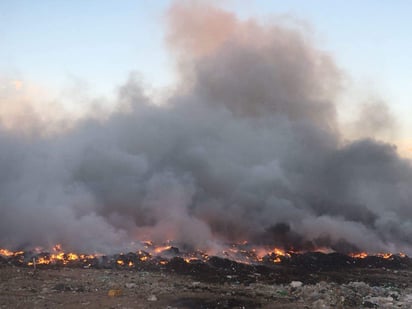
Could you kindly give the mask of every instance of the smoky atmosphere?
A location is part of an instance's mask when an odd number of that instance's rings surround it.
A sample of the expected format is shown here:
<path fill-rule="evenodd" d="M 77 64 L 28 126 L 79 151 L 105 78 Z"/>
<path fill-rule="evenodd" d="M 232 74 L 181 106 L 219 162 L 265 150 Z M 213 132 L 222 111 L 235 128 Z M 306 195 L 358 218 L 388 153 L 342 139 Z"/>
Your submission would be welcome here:
<path fill-rule="evenodd" d="M 244 242 L 258 246 L 274 246 L 288 250 L 310 251 L 324 248 L 338 252 L 404 252 L 412 255 L 412 167 L 409 155 L 397 143 L 398 126 L 404 120 L 378 91 L 372 99 L 347 112 L 344 99 L 350 73 L 330 49 L 323 48 L 309 23 L 297 18 L 248 16 L 214 2 L 174 1 L 162 10 L 162 43 L 173 64 L 174 83 L 160 94 L 132 67 L 116 90 L 112 98 L 82 96 L 80 86 L 68 89 L 58 95 L 81 100 L 85 106 L 80 117 L 57 99 L 43 105 L 41 93 L 16 80 L 0 93 L 0 246 L 12 250 L 27 250 L 37 247 L 50 248 L 59 243 L 63 248 L 85 252 L 117 252 L 138 246 L 140 241 L 150 240 L 159 244 L 171 242 L 182 247 L 218 251 L 226 244 Z"/>

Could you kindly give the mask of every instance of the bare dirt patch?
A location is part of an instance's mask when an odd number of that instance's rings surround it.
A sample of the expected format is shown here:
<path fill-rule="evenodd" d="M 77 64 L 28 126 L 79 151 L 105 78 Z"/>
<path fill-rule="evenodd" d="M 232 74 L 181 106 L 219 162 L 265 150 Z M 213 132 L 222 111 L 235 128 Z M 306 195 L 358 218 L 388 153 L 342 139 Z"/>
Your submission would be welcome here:
<path fill-rule="evenodd" d="M 222 273 L 219 281 L 216 277 L 204 276 L 199 272 L 192 275 L 179 273 L 169 269 L 147 271 L 135 270 L 70 268 L 62 267 L 54 269 L 33 269 L 8 265 L 0 268 L 0 308 L 7 308 L 170 308 L 343 308 L 412 308 L 411 271 L 407 270 L 371 269 L 353 269 L 341 271 L 308 271 L 297 273 L 285 267 L 279 267 L 274 278 L 263 278 L 258 273 L 250 280 L 246 280 Z"/>

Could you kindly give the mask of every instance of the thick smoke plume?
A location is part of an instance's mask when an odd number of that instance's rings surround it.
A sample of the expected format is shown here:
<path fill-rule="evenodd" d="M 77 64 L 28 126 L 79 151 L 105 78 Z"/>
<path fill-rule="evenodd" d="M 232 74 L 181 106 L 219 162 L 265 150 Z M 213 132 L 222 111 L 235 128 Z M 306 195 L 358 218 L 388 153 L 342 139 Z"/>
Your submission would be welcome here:
<path fill-rule="evenodd" d="M 263 25 L 254 20 L 240 21 L 232 14 L 210 6 L 177 3 L 168 11 L 169 25 L 167 41 L 176 56 L 181 75 L 180 87 L 163 106 L 152 104 L 136 81 L 130 79 L 119 91 L 119 110 L 103 121 L 94 119 L 84 120 L 68 132 L 48 137 L 26 137 L 5 129 L 0 130 L 0 245 L 8 248 L 46 247 L 59 243 L 73 250 L 113 250 L 127 246 L 131 241 L 149 239 L 162 242 L 171 239 L 193 247 L 210 248 L 219 243 L 247 240 L 253 243 L 308 249 L 327 246 L 341 251 L 365 250 L 374 251 L 384 250 L 412 252 L 412 206 L 412 168 L 410 162 L 399 157 L 394 146 L 371 139 L 344 142 L 336 114 L 335 98 L 340 88 L 341 73 L 330 56 L 315 47 L 310 38 L 300 30 L 279 24 Z"/>

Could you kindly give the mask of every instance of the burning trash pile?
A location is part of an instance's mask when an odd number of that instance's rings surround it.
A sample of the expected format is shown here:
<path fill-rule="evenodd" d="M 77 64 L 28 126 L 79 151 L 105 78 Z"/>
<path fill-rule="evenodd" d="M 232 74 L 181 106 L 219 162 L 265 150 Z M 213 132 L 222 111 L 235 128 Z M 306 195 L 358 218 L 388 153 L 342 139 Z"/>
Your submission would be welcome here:
<path fill-rule="evenodd" d="M 0 265 L 10 265 L 36 269 L 46 269 L 64 267 L 71 268 L 129 270 L 141 270 L 150 271 L 163 270 L 184 274 L 208 276 L 217 280 L 222 276 L 227 279 L 240 274 L 246 278 L 252 274 L 258 274 L 270 277 L 283 269 L 295 270 L 299 272 L 328 271 L 362 268 L 372 269 L 376 268 L 391 269 L 407 269 L 412 267 L 412 259 L 402 253 L 396 254 L 383 253 L 370 255 L 363 253 L 344 254 L 335 252 L 299 252 L 287 251 L 277 248 L 266 250 L 262 248 L 256 249 L 252 247 L 247 243 L 229 245 L 226 250 L 212 254 L 198 250 L 182 250 L 171 244 L 156 246 L 151 241 L 142 242 L 143 249 L 132 252 L 108 255 L 100 254 L 83 254 L 64 251 L 60 245 L 54 246 L 50 252 L 38 248 L 28 251 L 12 251 L 5 249 L 0 249 Z"/>

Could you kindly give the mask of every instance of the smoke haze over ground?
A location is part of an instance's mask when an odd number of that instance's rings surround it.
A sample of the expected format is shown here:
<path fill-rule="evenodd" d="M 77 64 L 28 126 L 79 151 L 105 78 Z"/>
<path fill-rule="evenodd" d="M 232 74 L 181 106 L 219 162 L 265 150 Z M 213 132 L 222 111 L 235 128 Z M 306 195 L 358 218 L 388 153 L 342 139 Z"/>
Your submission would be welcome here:
<path fill-rule="evenodd" d="M 147 239 L 162 241 L 170 239 L 200 248 L 210 248 L 221 242 L 248 240 L 253 243 L 308 249 L 327 246 L 342 251 L 367 250 L 405 251 L 411 253 L 412 213 L 412 168 L 410 162 L 400 157 L 394 146 L 368 138 L 350 142 L 344 140 L 336 114 L 336 97 L 341 87 L 341 73 L 330 55 L 316 48 L 309 37 L 301 30 L 278 23 L 263 25 L 254 20 L 241 21 L 230 13 L 208 5 L 177 2 L 168 11 L 167 41 L 177 59 L 181 80 L 175 94 L 162 106 L 152 104 L 137 81 L 132 78 L 120 89 L 118 101 L 119 110 L 103 120 L 85 119 L 69 131 L 46 137 L 29 137 L 5 128 L 0 131 L 0 246 L 14 248 L 41 246 L 48 247 L 57 243 L 74 250 L 113 250 L 127 246 L 131 241 Z M 376 130 L 387 117 L 375 115 L 365 130 Z M 387 109 L 370 107 L 376 114 Z"/>

